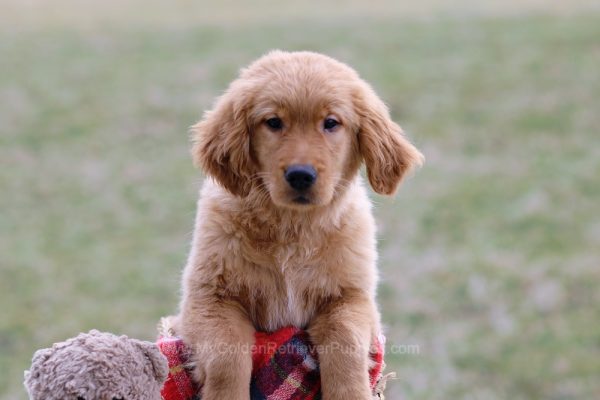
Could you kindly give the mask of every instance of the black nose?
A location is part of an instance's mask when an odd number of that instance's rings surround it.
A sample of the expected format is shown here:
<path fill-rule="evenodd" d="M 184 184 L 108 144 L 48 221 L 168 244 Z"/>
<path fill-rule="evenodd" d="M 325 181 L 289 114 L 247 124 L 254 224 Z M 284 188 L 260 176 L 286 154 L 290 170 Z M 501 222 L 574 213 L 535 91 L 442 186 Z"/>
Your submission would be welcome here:
<path fill-rule="evenodd" d="M 292 165 L 286 169 L 284 175 L 286 180 L 292 188 L 300 191 L 305 190 L 309 188 L 313 185 L 317 178 L 317 173 L 314 168 L 310 165 Z"/>

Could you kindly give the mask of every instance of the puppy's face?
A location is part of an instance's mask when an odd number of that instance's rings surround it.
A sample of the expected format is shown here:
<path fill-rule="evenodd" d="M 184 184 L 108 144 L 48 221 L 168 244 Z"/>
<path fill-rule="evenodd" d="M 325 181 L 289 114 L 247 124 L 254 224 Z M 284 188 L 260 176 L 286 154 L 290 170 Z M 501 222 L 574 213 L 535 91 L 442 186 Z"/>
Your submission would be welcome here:
<path fill-rule="evenodd" d="M 402 135 L 400 128 L 390 120 L 387 109 L 366 83 L 360 79 L 354 70 L 328 57 L 314 53 L 303 52 L 295 53 L 273 52 L 255 62 L 242 72 L 203 120 L 195 126 L 194 155 L 198 163 L 221 184 L 234 194 L 245 197 L 253 190 L 266 196 L 277 206 L 305 210 L 329 204 L 336 195 L 342 192 L 356 174 L 362 161 L 366 162 L 369 179 L 375 191 L 386 194 L 393 193 L 405 172 L 421 159 L 421 155 Z"/>
<path fill-rule="evenodd" d="M 304 209 L 326 205 L 330 202 L 336 193 L 342 191 L 357 171 L 360 164 L 360 159 L 355 122 L 349 95 L 346 91 L 330 83 L 336 81 L 333 71 L 313 71 L 309 69 L 303 77 L 300 70 L 286 77 L 271 76 L 262 84 L 262 89 L 256 96 L 255 106 L 251 112 L 252 135 L 251 140 L 251 151 L 257 165 L 257 179 L 260 186 L 277 206 Z"/>

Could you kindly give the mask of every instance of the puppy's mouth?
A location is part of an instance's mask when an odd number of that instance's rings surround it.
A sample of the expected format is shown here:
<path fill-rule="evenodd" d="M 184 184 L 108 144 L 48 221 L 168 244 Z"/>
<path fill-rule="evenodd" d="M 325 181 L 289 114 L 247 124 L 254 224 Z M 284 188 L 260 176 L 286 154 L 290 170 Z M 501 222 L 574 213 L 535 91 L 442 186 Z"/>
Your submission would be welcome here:
<path fill-rule="evenodd" d="M 320 197 L 309 191 L 303 192 L 293 191 L 295 192 L 289 192 L 284 195 L 276 200 L 275 203 L 280 206 L 297 210 L 298 211 L 307 211 L 322 205 Z"/>
<path fill-rule="evenodd" d="M 305 195 L 301 195 L 294 198 L 293 201 L 295 204 L 306 205 L 311 204 L 311 200 L 306 196 Z"/>

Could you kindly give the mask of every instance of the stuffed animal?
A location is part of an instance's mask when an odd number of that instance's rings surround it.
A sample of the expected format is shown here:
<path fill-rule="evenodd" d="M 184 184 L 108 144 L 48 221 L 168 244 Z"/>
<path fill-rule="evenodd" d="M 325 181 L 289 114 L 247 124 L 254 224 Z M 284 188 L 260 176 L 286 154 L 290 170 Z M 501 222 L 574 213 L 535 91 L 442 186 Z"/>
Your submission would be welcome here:
<path fill-rule="evenodd" d="M 25 372 L 25 385 L 31 400 L 109 400 L 113 399 L 136 400 L 161 400 L 160 391 L 168 375 L 168 363 L 155 344 L 112 334 L 93 330 L 88 333 L 81 333 L 76 337 L 54 345 L 50 348 L 39 350 L 34 354 L 30 370 Z"/>
<path fill-rule="evenodd" d="M 161 322 L 157 344 L 96 331 L 92 331 L 35 353 L 30 370 L 25 372 L 25 384 L 31 400 L 80 400 L 162 400 L 199 400 L 200 387 L 192 381 L 188 360 L 191 353 L 173 329 L 170 318 L 165 318 Z M 254 345 L 251 351 L 254 365 L 250 390 L 251 400 L 315 400 L 321 398 L 317 351 L 310 342 L 306 332 L 297 328 L 287 327 L 272 333 L 257 332 Z M 374 343 L 370 353 L 372 362 L 369 373 L 374 399 L 382 399 L 386 379 L 390 374 L 382 377 L 384 337 Z"/>

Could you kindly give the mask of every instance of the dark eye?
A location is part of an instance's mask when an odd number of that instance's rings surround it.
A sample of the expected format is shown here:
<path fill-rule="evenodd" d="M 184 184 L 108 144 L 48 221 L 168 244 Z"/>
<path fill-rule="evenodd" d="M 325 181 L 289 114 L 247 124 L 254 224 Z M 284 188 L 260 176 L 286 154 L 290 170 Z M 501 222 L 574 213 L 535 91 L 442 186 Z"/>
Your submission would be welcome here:
<path fill-rule="evenodd" d="M 281 119 L 277 117 L 273 117 L 275 118 L 270 118 L 265 121 L 265 122 L 270 129 L 275 130 L 281 130 L 283 127 L 283 123 Z"/>
<path fill-rule="evenodd" d="M 339 124 L 340 123 L 336 120 L 332 118 L 326 118 L 324 121 L 324 122 L 323 126 L 326 131 L 331 131 L 335 129 Z"/>

